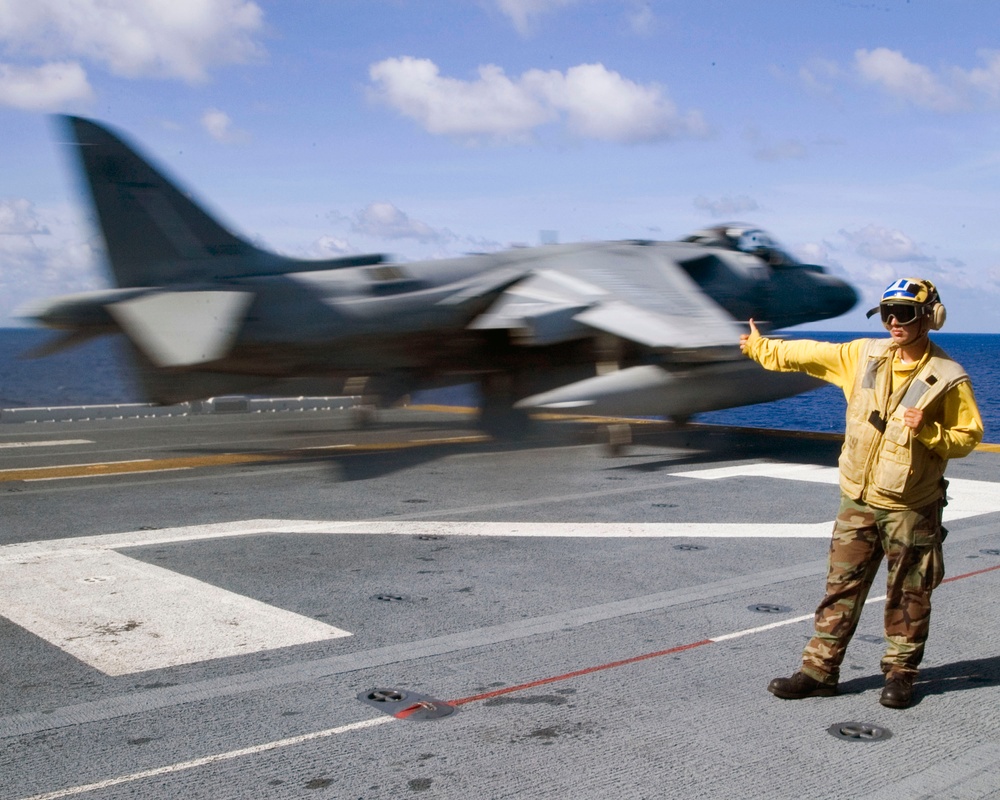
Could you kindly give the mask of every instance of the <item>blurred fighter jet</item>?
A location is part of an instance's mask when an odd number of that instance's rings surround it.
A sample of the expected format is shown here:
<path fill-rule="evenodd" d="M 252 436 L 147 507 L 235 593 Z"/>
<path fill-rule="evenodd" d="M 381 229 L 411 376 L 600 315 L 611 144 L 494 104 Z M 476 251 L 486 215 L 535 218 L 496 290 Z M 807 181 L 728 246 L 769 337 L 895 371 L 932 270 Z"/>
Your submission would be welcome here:
<path fill-rule="evenodd" d="M 393 263 L 377 254 L 318 261 L 298 260 L 262 250 L 222 226 L 116 134 L 91 120 L 65 117 L 104 239 L 115 289 L 56 298 L 38 304 L 28 313 L 44 326 L 67 332 L 44 349 L 50 353 L 103 333 L 124 333 L 146 398 L 161 405 L 225 394 L 362 394 L 388 404 L 417 389 L 477 381 L 482 389 L 484 424 L 517 416 L 517 410 L 563 409 L 590 414 L 686 417 L 699 412 L 778 399 L 816 386 L 816 382 L 798 374 L 759 371 L 738 351 L 738 336 L 750 316 L 772 329 L 838 316 L 856 303 L 855 290 L 820 267 L 798 263 L 762 231 L 742 224 L 702 230 L 680 242 L 620 241 L 544 246 L 425 262 Z"/>

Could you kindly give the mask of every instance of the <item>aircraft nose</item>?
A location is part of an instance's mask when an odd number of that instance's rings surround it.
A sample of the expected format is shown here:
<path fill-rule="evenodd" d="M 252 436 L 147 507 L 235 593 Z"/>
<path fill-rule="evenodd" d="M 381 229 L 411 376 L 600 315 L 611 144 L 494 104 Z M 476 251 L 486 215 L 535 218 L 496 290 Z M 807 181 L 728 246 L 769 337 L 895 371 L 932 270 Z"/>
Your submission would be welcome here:
<path fill-rule="evenodd" d="M 859 299 L 857 291 L 849 284 L 844 281 L 837 280 L 836 285 L 831 287 L 827 290 L 831 295 L 831 304 L 838 308 L 838 314 L 845 313 L 855 306 Z"/>
<path fill-rule="evenodd" d="M 818 289 L 820 305 L 831 312 L 831 316 L 837 316 L 850 310 L 859 301 L 859 296 L 855 289 L 845 281 L 827 274 L 823 274 L 816 277 L 820 278 Z"/>

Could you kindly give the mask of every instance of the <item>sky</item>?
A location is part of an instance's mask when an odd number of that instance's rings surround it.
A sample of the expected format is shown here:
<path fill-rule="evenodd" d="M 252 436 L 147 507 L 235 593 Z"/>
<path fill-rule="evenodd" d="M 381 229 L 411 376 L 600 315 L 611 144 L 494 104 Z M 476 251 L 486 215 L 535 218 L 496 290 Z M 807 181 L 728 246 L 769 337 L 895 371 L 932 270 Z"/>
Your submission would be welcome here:
<path fill-rule="evenodd" d="M 820 264 L 854 284 L 863 298 L 854 312 L 811 329 L 879 332 L 863 314 L 896 277 L 917 276 L 934 280 L 950 315 L 944 331 L 1000 333 L 1000 3 L 990 0 L 662 0 L 0 0 L 0 327 L 27 324 L 16 314 L 29 300 L 109 286 L 103 253 L 55 114 L 83 115 L 113 126 L 234 230 L 256 243 L 299 258 L 382 252 L 406 261 L 550 242 L 679 238 L 706 226 L 738 221 L 763 227 L 803 262 Z"/>

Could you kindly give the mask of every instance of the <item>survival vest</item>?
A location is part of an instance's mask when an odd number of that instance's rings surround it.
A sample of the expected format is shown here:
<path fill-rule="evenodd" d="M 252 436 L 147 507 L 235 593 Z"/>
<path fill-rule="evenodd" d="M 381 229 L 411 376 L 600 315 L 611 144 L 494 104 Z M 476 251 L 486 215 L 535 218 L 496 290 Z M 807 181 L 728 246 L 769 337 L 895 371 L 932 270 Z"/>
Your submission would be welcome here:
<path fill-rule="evenodd" d="M 903 414 L 908 407 L 923 409 L 927 421 L 937 420 L 942 399 L 950 389 L 969 378 L 961 366 L 950 359 L 943 350 L 932 342 L 927 352 L 904 383 L 892 391 L 892 364 L 897 348 L 890 340 L 871 339 L 861 351 L 853 390 L 848 404 L 845 439 L 840 458 L 840 485 L 843 492 L 852 499 L 860 499 L 872 506 L 889 509 L 916 508 L 929 504 L 943 495 L 946 460 L 916 440 L 913 431 L 903 423 Z"/>

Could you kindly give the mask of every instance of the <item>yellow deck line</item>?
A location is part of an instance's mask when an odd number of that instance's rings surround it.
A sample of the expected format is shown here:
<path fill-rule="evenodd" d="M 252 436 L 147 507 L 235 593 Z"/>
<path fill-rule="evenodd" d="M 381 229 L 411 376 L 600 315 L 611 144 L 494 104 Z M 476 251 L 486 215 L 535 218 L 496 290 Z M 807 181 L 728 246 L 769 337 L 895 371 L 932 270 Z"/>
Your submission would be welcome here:
<path fill-rule="evenodd" d="M 80 465 L 65 465 L 6 471 L 0 475 L 0 482 L 124 474 L 162 471 L 213 466 L 288 460 L 289 455 L 262 453 L 236 454 L 229 453 L 205 456 L 114 462 Z"/>
<path fill-rule="evenodd" d="M 350 452 L 376 452 L 445 444 L 463 444 L 485 442 L 491 440 L 486 434 L 416 440 L 403 442 L 335 445 L 276 452 L 226 453 L 196 456 L 72 465 L 65 465 L 8 470 L 0 472 L 0 482 L 23 481 L 115 475 L 246 464 L 285 462 L 295 460 L 318 460 L 333 451 Z"/>
<path fill-rule="evenodd" d="M 553 412 L 540 412 L 530 415 L 535 419 L 550 421 L 563 420 L 577 422 L 601 424 L 621 423 L 640 426 L 661 425 L 668 428 L 674 428 L 674 423 L 663 420 L 645 418 L 611 417 L 603 417 Z M 802 431 L 787 429 L 758 428 L 743 426 L 720 425 L 709 423 L 689 423 L 688 427 L 697 429 L 712 428 L 731 431 L 831 441 L 843 440 L 843 434 L 812 431 Z M 405 407 L 415 410 L 444 413 L 454 413 L 466 415 L 478 413 L 478 409 L 472 407 L 423 404 Z M 1000 444 L 983 442 L 977 446 L 976 451 L 996 453 L 1000 451 Z"/>
<path fill-rule="evenodd" d="M 603 417 L 550 413 L 532 414 L 534 419 L 551 420 L 562 420 L 578 422 L 604 424 L 625 424 L 637 426 L 662 426 L 667 430 L 682 430 L 687 429 L 704 430 L 711 429 L 731 432 L 826 441 L 843 441 L 844 435 L 840 433 L 786 429 L 759 428 L 755 427 L 692 422 L 682 428 L 669 421 L 645 418 L 625 418 Z M 976 451 L 996 453 L 1000 452 L 1000 444 L 983 442 L 975 447 Z"/>
<path fill-rule="evenodd" d="M 471 434 L 463 436 L 442 437 L 400 442 L 330 445 L 275 452 L 227 453 L 181 457 L 0 470 L 0 482 L 8 482 L 130 474 L 186 469 L 319 459 L 335 451 L 354 453 L 388 451 L 446 444 L 467 444 L 488 442 L 492 438 L 484 434 Z M 842 440 L 842 435 L 832 433 L 710 425 L 695 423 L 689 427 L 703 430 L 712 428 L 734 432 L 783 437 L 831 441 Z M 575 421 L 595 422 L 599 420 L 605 423 L 653 424 L 658 421 L 583 417 L 575 417 Z M 975 449 L 982 452 L 1000 453 L 1000 444 L 982 443 Z M 669 427 L 671 423 L 659 423 Z"/>

